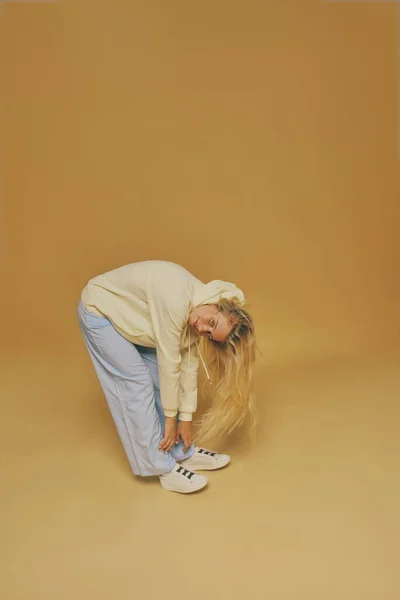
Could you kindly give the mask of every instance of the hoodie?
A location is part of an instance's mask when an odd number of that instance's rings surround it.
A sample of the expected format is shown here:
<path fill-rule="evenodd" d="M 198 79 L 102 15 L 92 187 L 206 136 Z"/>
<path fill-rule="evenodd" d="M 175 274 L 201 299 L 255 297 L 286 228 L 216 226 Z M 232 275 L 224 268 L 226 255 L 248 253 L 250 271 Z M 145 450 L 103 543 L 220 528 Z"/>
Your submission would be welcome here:
<path fill-rule="evenodd" d="M 165 416 L 172 417 L 178 414 L 180 421 L 190 421 L 197 407 L 197 380 L 199 355 L 209 380 L 209 374 L 198 345 L 199 334 L 188 324 L 189 315 L 193 308 L 205 304 L 217 303 L 221 298 L 234 299 L 242 306 L 246 303 L 242 290 L 232 283 L 220 280 L 203 283 L 183 267 L 170 261 L 150 260 L 130 264 L 99 275 L 90 280 L 82 291 L 81 300 L 86 309 L 93 314 L 107 317 L 119 333 L 126 339 L 135 344 L 156 348 L 161 402 Z"/>

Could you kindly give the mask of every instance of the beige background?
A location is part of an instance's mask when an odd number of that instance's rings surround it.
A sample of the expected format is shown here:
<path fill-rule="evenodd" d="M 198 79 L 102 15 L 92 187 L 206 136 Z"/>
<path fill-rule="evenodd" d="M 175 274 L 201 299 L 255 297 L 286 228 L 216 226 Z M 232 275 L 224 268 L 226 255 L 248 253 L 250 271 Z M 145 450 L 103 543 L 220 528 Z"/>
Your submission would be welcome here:
<path fill-rule="evenodd" d="M 398 139 L 397 7 L 387 3 L 326 3 L 304 0 L 231 2 L 65 0 L 59 3 L 4 3 L 0 6 L 1 138 L 2 419 L 2 557 L 1 596 L 8 600 L 164 598 L 273 598 L 277 600 L 398 599 L 399 406 L 399 227 L 400 169 Z M 81 289 L 91 276 L 127 263 L 147 259 L 178 261 L 205 282 L 217 278 L 233 281 L 244 290 L 257 325 L 258 343 L 263 355 L 256 384 L 262 419 L 257 446 L 249 451 L 239 439 L 224 446 L 233 456 L 232 466 L 220 473 L 211 473 L 209 489 L 188 498 L 162 492 L 156 482 L 132 478 L 80 335 L 75 314 Z"/>

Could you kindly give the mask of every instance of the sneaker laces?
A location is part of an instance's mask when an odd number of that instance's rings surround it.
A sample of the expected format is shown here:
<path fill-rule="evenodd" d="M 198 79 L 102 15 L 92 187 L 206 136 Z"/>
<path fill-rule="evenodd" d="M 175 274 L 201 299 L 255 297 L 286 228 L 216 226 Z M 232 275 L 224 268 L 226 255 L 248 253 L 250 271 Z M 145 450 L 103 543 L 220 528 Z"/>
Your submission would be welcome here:
<path fill-rule="evenodd" d="M 191 480 L 192 476 L 195 476 L 195 473 L 191 471 L 185 469 L 184 467 L 180 466 L 176 469 L 176 472 L 186 477 L 190 480 Z"/>
<path fill-rule="evenodd" d="M 201 454 L 209 455 L 209 456 L 213 457 L 217 454 L 216 452 L 212 452 L 207 450 L 203 448 L 199 448 L 198 453 Z"/>

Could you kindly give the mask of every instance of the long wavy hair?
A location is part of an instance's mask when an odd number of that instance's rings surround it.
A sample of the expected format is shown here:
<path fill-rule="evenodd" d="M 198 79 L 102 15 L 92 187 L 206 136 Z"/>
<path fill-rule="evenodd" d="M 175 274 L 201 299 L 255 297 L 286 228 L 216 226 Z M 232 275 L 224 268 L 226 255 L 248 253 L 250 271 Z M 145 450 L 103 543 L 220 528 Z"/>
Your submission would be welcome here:
<path fill-rule="evenodd" d="M 247 421 L 250 426 L 250 437 L 254 436 L 257 420 L 254 391 L 254 366 L 257 348 L 254 322 L 250 314 L 239 305 L 236 301 L 223 298 L 215 304 L 219 312 L 227 317 L 232 327 L 230 332 L 225 342 L 218 342 L 205 336 L 200 339 L 200 348 L 205 360 L 213 386 L 213 397 L 211 406 L 196 423 L 194 438 L 196 442 L 208 438 L 217 439 L 224 435 L 228 435 Z"/>

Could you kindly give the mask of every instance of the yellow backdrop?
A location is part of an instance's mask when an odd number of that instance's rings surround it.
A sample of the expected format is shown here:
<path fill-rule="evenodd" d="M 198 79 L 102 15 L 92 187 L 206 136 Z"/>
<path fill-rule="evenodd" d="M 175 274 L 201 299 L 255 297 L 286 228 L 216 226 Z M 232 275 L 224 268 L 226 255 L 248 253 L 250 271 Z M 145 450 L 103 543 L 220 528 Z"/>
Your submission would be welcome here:
<path fill-rule="evenodd" d="M 398 20 L 396 4 L 301 1 L 66 0 L 59 2 L 0 2 L 0 72 L 2 352 L 4 358 L 2 435 L 5 460 L 7 577 L 2 579 L 6 600 L 131 598 L 140 591 L 144 597 L 273 598 L 284 600 L 399 598 L 393 587 L 395 569 L 380 543 L 395 544 L 390 534 L 398 486 L 385 496 L 382 465 L 394 469 L 397 369 L 395 360 L 362 363 L 351 379 L 348 365 L 313 379 L 311 367 L 367 353 L 371 356 L 399 341 L 399 210 L 400 190 Z M 77 326 L 76 309 L 82 288 L 91 277 L 126 263 L 159 258 L 180 263 L 202 280 L 225 279 L 243 288 L 255 319 L 265 367 L 257 389 L 265 410 L 258 450 L 252 458 L 238 450 L 230 470 L 216 475 L 209 490 L 191 499 L 161 494 L 158 487 L 132 479 Z M 370 497 L 376 504 L 363 510 L 355 499 Z M 376 510 L 385 521 L 378 533 L 371 511 Z M 367 536 L 375 539 L 375 553 L 367 552 Z M 364 379 L 391 364 L 390 387 L 385 371 Z M 339 573 L 337 589 L 329 565 Z M 354 555 L 360 555 L 359 566 L 350 567 Z"/>

